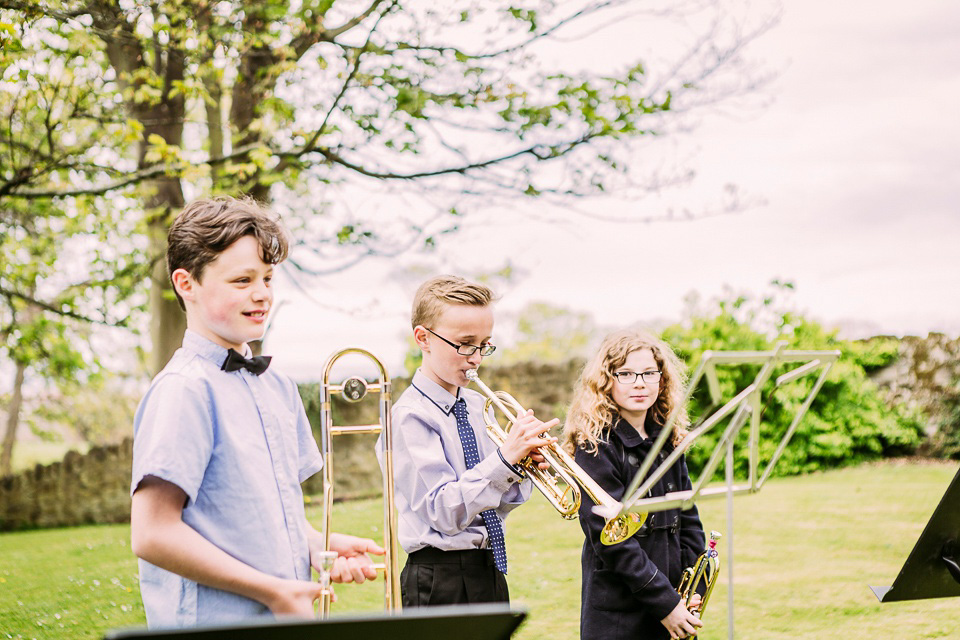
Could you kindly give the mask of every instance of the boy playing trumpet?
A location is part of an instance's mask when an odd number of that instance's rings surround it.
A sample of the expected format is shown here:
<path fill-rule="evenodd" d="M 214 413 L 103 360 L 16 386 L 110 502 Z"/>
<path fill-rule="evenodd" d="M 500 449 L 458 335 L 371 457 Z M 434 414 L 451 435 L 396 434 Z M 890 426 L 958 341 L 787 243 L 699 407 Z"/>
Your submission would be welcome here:
<path fill-rule="evenodd" d="M 414 296 L 412 315 L 413 336 L 424 357 L 410 385 L 393 406 L 395 491 L 399 523 L 399 543 L 409 555 L 400 577 L 403 607 L 509 601 L 503 522 L 508 513 L 529 498 L 531 487 L 517 463 L 540 447 L 557 441 L 541 435 L 559 422 L 555 419 L 544 424 L 529 411 L 521 415 L 500 448 L 486 435 L 483 417 L 484 397 L 467 387 L 466 371 L 479 368 L 483 358 L 496 350 L 490 342 L 494 323 L 492 290 L 453 276 L 440 276 L 423 283 Z"/>

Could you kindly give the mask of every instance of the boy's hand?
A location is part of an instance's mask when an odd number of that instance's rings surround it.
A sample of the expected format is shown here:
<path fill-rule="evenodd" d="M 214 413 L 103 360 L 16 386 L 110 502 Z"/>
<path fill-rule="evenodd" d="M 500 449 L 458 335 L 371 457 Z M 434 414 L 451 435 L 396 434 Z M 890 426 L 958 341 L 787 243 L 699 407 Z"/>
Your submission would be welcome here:
<path fill-rule="evenodd" d="M 512 464 L 517 464 L 524 458 L 540 448 L 557 442 L 557 438 L 547 435 L 541 438 L 541 434 L 546 434 L 550 429 L 558 424 L 559 420 L 555 418 L 545 423 L 536 418 L 532 410 L 527 410 L 517 416 L 517 422 L 513 425 L 500 449 L 502 455 L 506 461 Z M 535 459 L 539 464 L 543 461 L 541 457 L 539 461 Z"/>
<path fill-rule="evenodd" d="M 671 613 L 660 621 L 668 631 L 672 640 L 684 638 L 698 633 L 697 629 L 703 626 L 702 621 L 696 616 L 690 613 L 681 599 Z"/>
<path fill-rule="evenodd" d="M 344 583 L 354 582 L 362 583 L 366 580 L 374 580 L 377 576 L 377 572 L 373 565 L 373 560 L 366 554 L 384 555 L 386 551 L 370 539 L 336 533 L 330 533 L 330 548 L 339 554 L 331 571 L 331 582 Z"/>
<path fill-rule="evenodd" d="M 265 603 L 274 615 L 290 615 L 307 618 L 315 618 L 314 602 L 321 596 L 322 590 L 319 584 L 310 581 L 290 580 L 279 580 L 271 598 Z"/>

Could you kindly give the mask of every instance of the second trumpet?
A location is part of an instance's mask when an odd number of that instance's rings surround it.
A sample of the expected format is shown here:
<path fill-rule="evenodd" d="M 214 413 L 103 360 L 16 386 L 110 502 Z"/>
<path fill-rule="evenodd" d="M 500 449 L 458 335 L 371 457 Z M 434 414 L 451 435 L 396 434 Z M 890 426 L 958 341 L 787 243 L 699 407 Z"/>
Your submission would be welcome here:
<path fill-rule="evenodd" d="M 621 504 L 604 491 L 573 459 L 567 452 L 554 443 L 540 448 L 540 453 L 549 467 L 543 470 L 528 456 L 519 463 L 538 489 L 565 519 L 576 518 L 581 502 L 581 487 L 596 504 L 604 507 L 610 512 L 620 512 Z M 511 427 L 517 422 L 517 415 L 525 410 L 511 395 L 503 391 L 493 391 L 480 380 L 476 370 L 468 370 L 465 376 L 474 383 L 487 398 L 484 408 L 484 416 L 488 434 L 499 447 L 504 443 Z M 609 519 L 601 533 L 601 542 L 606 545 L 616 544 L 627 540 L 641 527 L 646 518 L 646 513 L 629 513 Z M 488 417 L 491 405 L 496 406 L 509 421 L 505 428 Z"/>

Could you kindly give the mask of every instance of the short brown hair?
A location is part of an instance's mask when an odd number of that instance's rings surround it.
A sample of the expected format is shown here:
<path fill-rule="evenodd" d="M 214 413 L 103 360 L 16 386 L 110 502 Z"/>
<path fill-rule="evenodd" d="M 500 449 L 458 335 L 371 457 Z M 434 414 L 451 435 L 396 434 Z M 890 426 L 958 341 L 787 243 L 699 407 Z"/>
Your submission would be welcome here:
<path fill-rule="evenodd" d="M 235 242 L 246 235 L 254 236 L 259 243 L 261 257 L 267 264 L 278 264 L 287 257 L 289 246 L 287 234 L 278 217 L 251 198 L 235 198 L 227 196 L 219 196 L 214 198 L 197 200 L 189 204 L 180 212 L 169 230 L 166 257 L 169 277 L 178 269 L 186 269 L 199 283 L 203 275 L 204 268 Z M 184 302 L 174 288 L 180 307 L 185 310 Z"/>
<path fill-rule="evenodd" d="M 445 304 L 455 304 L 471 306 L 486 306 L 495 301 L 496 297 L 492 290 L 484 285 L 470 282 L 458 276 L 446 275 L 441 275 L 424 282 L 415 293 L 413 301 L 411 323 L 413 328 L 419 325 L 429 328 L 436 323 L 442 312 Z"/>

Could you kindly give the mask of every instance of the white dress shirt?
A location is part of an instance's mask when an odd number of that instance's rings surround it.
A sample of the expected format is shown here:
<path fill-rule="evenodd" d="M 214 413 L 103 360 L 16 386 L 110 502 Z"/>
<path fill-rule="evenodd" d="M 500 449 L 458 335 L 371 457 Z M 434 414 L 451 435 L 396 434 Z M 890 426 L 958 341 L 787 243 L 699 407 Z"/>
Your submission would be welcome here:
<path fill-rule="evenodd" d="M 481 462 L 468 471 L 452 408 L 458 398 L 431 380 L 418 369 L 411 384 L 394 404 L 392 412 L 394 481 L 396 506 L 398 513 L 398 541 L 407 553 L 429 546 L 444 550 L 487 548 L 487 533 L 480 512 L 493 508 L 503 522 L 508 513 L 529 498 L 532 484 L 526 481 L 500 456 L 497 446 L 487 434 L 482 415 L 485 396 L 470 389 L 457 389 L 466 402 L 471 426 L 475 432 Z M 382 435 L 376 448 L 382 469 Z"/>

